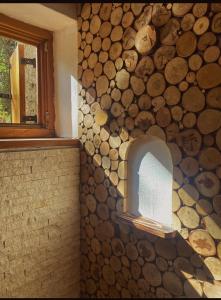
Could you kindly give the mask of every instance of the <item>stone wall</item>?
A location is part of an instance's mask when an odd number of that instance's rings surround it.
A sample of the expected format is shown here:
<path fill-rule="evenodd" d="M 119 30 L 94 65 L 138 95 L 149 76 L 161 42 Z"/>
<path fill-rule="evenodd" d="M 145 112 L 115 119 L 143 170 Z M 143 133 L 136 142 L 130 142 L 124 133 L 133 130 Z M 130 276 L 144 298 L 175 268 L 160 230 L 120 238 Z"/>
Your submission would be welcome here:
<path fill-rule="evenodd" d="M 79 202 L 79 148 L 60 148 L 56 149 L 34 150 L 30 151 L 0 152 L 0 188 L 1 192 L 0 201 L 0 242 L 1 253 L 0 274 L 1 280 L 0 293 L 1 297 L 79 297 L 79 252 L 80 244 L 79 237 L 80 233 Z"/>
<path fill-rule="evenodd" d="M 221 165 L 221 101 L 220 32 L 221 5 L 208 3 L 194 4 L 188 3 L 172 4 L 118 3 L 85 3 L 78 18 L 79 40 L 79 134 L 83 147 L 81 154 L 81 290 L 82 296 L 107 297 L 221 297 L 221 220 L 220 216 L 221 198 L 220 191 Z M 177 238 L 165 240 L 124 225 L 117 218 L 117 213 L 122 211 L 126 176 L 125 167 L 125 154 L 130 141 L 148 132 L 166 141 L 171 151 L 174 166 L 173 179 L 173 227 L 179 231 Z"/>

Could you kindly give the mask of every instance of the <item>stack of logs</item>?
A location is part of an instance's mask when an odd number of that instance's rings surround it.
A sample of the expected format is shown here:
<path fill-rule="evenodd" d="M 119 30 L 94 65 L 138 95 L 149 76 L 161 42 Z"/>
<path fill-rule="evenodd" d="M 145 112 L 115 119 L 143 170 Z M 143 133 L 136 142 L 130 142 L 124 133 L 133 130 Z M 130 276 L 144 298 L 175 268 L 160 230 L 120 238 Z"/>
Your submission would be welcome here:
<path fill-rule="evenodd" d="M 221 297 L 221 197 L 220 190 L 221 168 L 221 58 L 220 54 L 221 38 L 221 4 L 217 3 L 102 3 L 85 3 L 78 18 L 78 51 L 79 107 L 79 136 L 83 146 L 81 154 L 81 225 L 82 279 L 81 288 L 83 296 L 102 297 Z M 178 238 L 171 240 L 164 240 L 128 227 L 117 221 L 116 214 L 122 211 L 124 196 L 123 186 L 127 178 L 125 156 L 130 141 L 146 133 L 157 136 L 165 141 L 169 147 L 172 155 L 174 167 L 173 202 L 173 227 L 181 232 Z"/>

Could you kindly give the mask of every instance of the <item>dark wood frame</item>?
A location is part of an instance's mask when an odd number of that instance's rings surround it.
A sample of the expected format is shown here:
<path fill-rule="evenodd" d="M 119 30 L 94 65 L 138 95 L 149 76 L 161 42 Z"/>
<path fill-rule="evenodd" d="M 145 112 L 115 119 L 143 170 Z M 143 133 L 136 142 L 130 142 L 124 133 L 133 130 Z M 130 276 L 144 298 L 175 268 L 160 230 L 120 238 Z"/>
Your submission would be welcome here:
<path fill-rule="evenodd" d="M 76 139 L 62 138 L 43 138 L 45 139 L 40 138 L 20 139 L 22 138 L 18 139 L 0 139 L 0 151 L 8 150 L 25 149 L 37 149 L 52 147 L 50 148 L 57 147 L 67 147 L 80 148 L 81 146 L 80 141 Z"/>
<path fill-rule="evenodd" d="M 27 24 L 4 15 L 0 13 L 0 35 L 16 39 L 22 42 L 36 46 L 38 51 L 38 108 L 39 106 L 38 115 L 38 124 L 34 125 L 24 124 L 26 125 L 16 124 L 0 124 L 0 138 L 30 138 L 53 137 L 55 136 L 54 123 L 55 116 L 54 107 L 54 91 L 53 68 L 53 33 L 47 30 L 39 28 L 33 25 Z"/>

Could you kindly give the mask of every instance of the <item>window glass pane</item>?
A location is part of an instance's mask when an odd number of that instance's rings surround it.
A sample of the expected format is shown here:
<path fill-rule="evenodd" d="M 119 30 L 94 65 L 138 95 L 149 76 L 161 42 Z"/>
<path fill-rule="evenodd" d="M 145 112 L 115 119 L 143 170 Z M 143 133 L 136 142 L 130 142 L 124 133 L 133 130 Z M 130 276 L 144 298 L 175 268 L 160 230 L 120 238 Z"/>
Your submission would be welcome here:
<path fill-rule="evenodd" d="M 128 193 L 128 199 L 127 206 L 128 212 L 133 214 L 133 215 L 145 217 L 161 223 L 168 226 L 172 226 L 172 195 L 173 173 L 172 157 L 171 159 L 170 151 L 165 142 L 154 136 L 145 136 L 137 139 L 129 148 L 128 163 L 128 185 L 127 189 Z"/>
<path fill-rule="evenodd" d="M 27 124 L 36 124 L 38 121 L 38 104 L 37 61 L 37 47 L 23 43 L 6 37 L 0 36 L 0 123 Z"/>

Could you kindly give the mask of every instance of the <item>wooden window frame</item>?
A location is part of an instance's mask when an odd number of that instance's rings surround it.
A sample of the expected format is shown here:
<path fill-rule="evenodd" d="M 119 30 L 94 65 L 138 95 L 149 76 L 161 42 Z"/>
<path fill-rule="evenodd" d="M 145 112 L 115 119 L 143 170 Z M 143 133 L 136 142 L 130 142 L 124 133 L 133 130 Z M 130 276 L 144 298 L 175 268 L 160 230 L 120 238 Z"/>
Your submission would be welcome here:
<path fill-rule="evenodd" d="M 54 104 L 54 100 L 53 59 L 53 32 L 28 24 L 9 17 L 0 13 L 0 35 L 18 40 L 25 43 L 30 44 L 37 47 L 38 71 L 38 124 L 8 124 L 4 123 L 0 124 L 0 138 L 39 138 L 54 137 L 55 135 L 54 123 L 55 119 Z"/>

